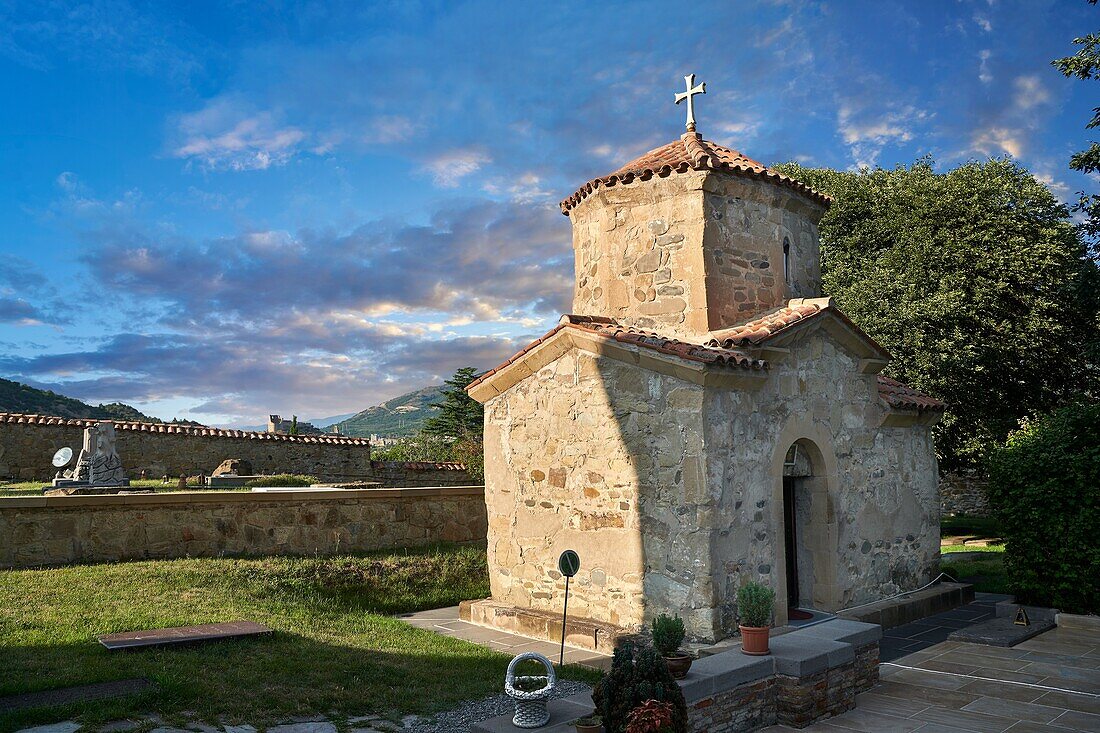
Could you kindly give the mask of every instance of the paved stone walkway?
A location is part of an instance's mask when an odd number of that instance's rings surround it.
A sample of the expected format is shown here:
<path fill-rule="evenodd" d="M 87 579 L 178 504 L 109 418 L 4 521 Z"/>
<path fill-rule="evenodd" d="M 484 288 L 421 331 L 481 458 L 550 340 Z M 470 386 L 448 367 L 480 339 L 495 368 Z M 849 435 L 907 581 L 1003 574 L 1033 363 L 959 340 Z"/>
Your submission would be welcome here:
<path fill-rule="evenodd" d="M 460 620 L 458 606 L 400 615 L 398 618 L 414 626 L 486 646 L 506 654 L 515 655 L 529 651 L 540 653 L 556 663 L 560 655 L 560 643 L 536 640 L 473 624 Z M 594 651 L 572 647 L 566 644 L 564 658 L 566 664 L 575 664 L 603 670 L 609 669 L 611 657 Z"/>
<path fill-rule="evenodd" d="M 1007 595 L 987 593 L 976 593 L 974 601 L 969 604 L 906 624 L 885 630 L 880 645 L 880 660 L 884 662 L 892 661 L 909 654 L 927 649 L 939 643 L 947 641 L 950 634 L 956 630 L 989 620 L 996 616 L 995 604 L 1001 601 L 1011 599 Z"/>
<path fill-rule="evenodd" d="M 881 684 L 857 697 L 857 709 L 800 730 L 806 733 L 895 733 L 1004 733 L 1066 733 L 1070 731 L 1100 732 L 1100 633 L 1057 628 L 1011 648 L 942 641 L 894 658 L 881 666 Z M 770 733 L 795 731 L 781 725 L 765 729 Z"/>

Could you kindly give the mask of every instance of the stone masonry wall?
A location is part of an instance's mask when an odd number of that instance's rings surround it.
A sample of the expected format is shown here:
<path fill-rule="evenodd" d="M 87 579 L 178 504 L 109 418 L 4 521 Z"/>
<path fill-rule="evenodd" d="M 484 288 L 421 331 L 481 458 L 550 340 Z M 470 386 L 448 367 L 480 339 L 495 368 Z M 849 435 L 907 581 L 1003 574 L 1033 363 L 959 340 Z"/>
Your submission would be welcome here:
<path fill-rule="evenodd" d="M 783 306 L 790 298 L 819 297 L 821 293 L 820 255 L 817 223 L 824 211 L 822 206 L 787 188 L 727 175 L 712 175 L 706 179 L 704 204 L 707 221 L 703 243 L 706 274 L 706 295 L 709 330 L 718 330 L 741 323 L 763 312 Z M 790 282 L 785 278 L 783 248 L 785 239 L 789 245 Z"/>
<path fill-rule="evenodd" d="M 0 568 L 17 568 L 85 562 L 107 562 L 155 558 L 208 557 L 231 555 L 313 555 L 419 546 L 436 542 L 480 543 L 486 530 L 483 488 L 475 487 L 285 493 L 205 492 L 141 495 L 0 498 Z"/>
<path fill-rule="evenodd" d="M 429 462 L 378 461 L 370 461 L 370 479 L 380 481 L 386 488 L 398 488 L 424 486 L 436 487 L 441 486 L 470 486 L 479 483 L 473 479 L 463 463 Z"/>
<path fill-rule="evenodd" d="M 573 224 L 576 278 L 573 313 L 611 317 L 627 325 L 689 340 L 743 322 L 753 315 L 782 306 L 791 297 L 817 297 L 821 292 L 817 223 L 824 209 L 804 196 L 780 186 L 713 172 L 690 172 L 672 177 L 599 188 L 569 212 Z M 783 265 L 783 239 L 790 243 L 791 284 L 785 281 Z"/>
<path fill-rule="evenodd" d="M 702 389 L 694 384 L 579 351 L 571 351 L 486 403 L 485 443 L 488 520 L 488 557 L 493 600 L 514 606 L 558 611 L 565 584 L 555 567 L 559 553 L 568 547 L 579 552 L 582 568 L 571 584 L 570 613 L 625 627 L 640 626 L 661 610 L 680 613 L 692 634 L 700 632 L 692 604 L 711 598 L 708 539 L 695 512 L 703 476 L 701 423 Z M 666 607 L 643 599 L 669 600 Z"/>
<path fill-rule="evenodd" d="M 814 533 L 812 592 L 802 594 L 821 610 L 835 610 L 919 587 L 932 579 L 938 563 L 939 509 L 936 460 L 929 426 L 883 427 L 884 409 L 879 400 L 874 375 L 860 374 L 858 360 L 820 330 L 802 336 L 785 360 L 773 366 L 767 383 L 757 392 L 708 390 L 705 411 L 708 478 L 716 514 L 714 551 L 716 555 L 714 586 L 721 611 L 720 628 L 729 633 L 735 622 L 735 592 L 746 580 L 756 580 L 775 587 L 781 605 L 786 595 L 782 540 L 782 490 L 774 466 L 795 439 L 810 452 L 814 478 L 805 480 L 811 493 L 812 526 L 803 526 L 802 533 Z"/>
<path fill-rule="evenodd" d="M 941 476 L 939 487 L 941 510 L 943 514 L 983 517 L 989 516 L 991 511 L 987 492 L 988 480 L 973 472 L 966 473 L 946 473 Z"/>
<path fill-rule="evenodd" d="M 613 317 L 628 325 L 681 337 L 706 331 L 704 267 L 700 246 L 703 234 L 701 185 L 707 174 L 692 172 L 639 184 L 599 188 L 568 213 L 572 221 L 576 279 L 573 306 L 573 313 Z"/>
<path fill-rule="evenodd" d="M 226 458 L 248 459 L 256 473 L 291 473 L 313 475 L 323 480 L 362 479 L 371 477 L 370 448 L 367 440 L 340 440 L 293 436 L 299 440 L 273 439 L 180 433 L 144 432 L 119 428 L 117 434 L 117 449 L 128 478 L 138 478 L 144 469 L 149 477 L 209 474 Z M 73 424 L 0 423 L 0 478 L 49 481 L 57 471 L 50 463 L 55 450 L 67 445 L 78 455 L 82 443 L 83 427 L 75 421 L 68 421 Z M 234 431 L 246 436 L 269 434 Z M 209 431 L 216 434 L 231 431 Z"/>
<path fill-rule="evenodd" d="M 688 723 L 692 733 L 741 733 L 774 725 L 777 720 L 777 688 L 775 676 L 752 683 L 744 684 L 711 695 L 688 705 Z"/>

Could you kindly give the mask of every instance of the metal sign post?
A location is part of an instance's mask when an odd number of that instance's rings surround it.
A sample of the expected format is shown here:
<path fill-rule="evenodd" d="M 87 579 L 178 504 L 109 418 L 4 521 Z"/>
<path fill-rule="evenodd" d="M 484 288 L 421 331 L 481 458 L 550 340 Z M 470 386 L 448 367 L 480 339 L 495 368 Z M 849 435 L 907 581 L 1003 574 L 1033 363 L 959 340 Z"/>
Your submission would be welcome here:
<path fill-rule="evenodd" d="M 567 618 L 567 614 L 570 580 L 578 571 L 580 566 L 580 562 L 578 554 L 573 550 L 567 549 L 559 556 L 558 565 L 559 570 L 566 580 L 561 642 L 559 663 L 559 667 L 564 665 L 564 645 L 566 634 Z"/>

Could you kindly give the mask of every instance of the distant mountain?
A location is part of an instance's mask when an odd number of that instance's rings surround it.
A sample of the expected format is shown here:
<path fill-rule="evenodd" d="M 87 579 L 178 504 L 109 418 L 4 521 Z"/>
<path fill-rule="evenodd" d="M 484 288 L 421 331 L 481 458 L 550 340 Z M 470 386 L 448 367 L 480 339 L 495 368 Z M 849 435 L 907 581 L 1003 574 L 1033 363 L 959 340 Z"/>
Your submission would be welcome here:
<path fill-rule="evenodd" d="M 102 404 L 93 406 L 76 399 L 9 380 L 0 378 L 0 412 L 4 412 L 45 415 L 72 418 L 107 419 L 121 421 L 164 422 L 156 418 L 146 415 L 131 406 L 121 403 Z"/>
<path fill-rule="evenodd" d="M 347 413 L 345 414 L 321 418 L 307 418 L 306 421 L 318 428 L 326 428 L 334 424 L 342 422 L 354 416 L 356 413 Z"/>
<path fill-rule="evenodd" d="M 397 437 L 411 435 L 419 431 L 427 419 L 438 412 L 430 406 L 442 401 L 441 391 L 445 385 L 435 385 L 402 395 L 362 411 L 339 423 L 341 434 L 359 437 L 368 437 L 373 434 L 381 436 Z"/>

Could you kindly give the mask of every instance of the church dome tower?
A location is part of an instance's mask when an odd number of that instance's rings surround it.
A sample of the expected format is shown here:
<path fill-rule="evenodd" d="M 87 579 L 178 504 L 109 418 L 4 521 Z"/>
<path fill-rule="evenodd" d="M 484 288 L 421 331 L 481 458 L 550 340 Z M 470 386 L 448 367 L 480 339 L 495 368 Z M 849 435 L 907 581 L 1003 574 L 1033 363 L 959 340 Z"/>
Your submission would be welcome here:
<path fill-rule="evenodd" d="M 688 131 L 680 138 L 644 154 L 609 175 L 590 180 L 560 204 L 572 221 L 575 258 L 574 314 L 609 317 L 624 325 L 687 341 L 704 342 L 715 333 L 744 323 L 762 313 L 784 307 L 790 299 L 821 297 L 818 223 L 830 202 L 829 197 L 768 168 L 737 151 L 703 139 L 689 117 Z"/>

